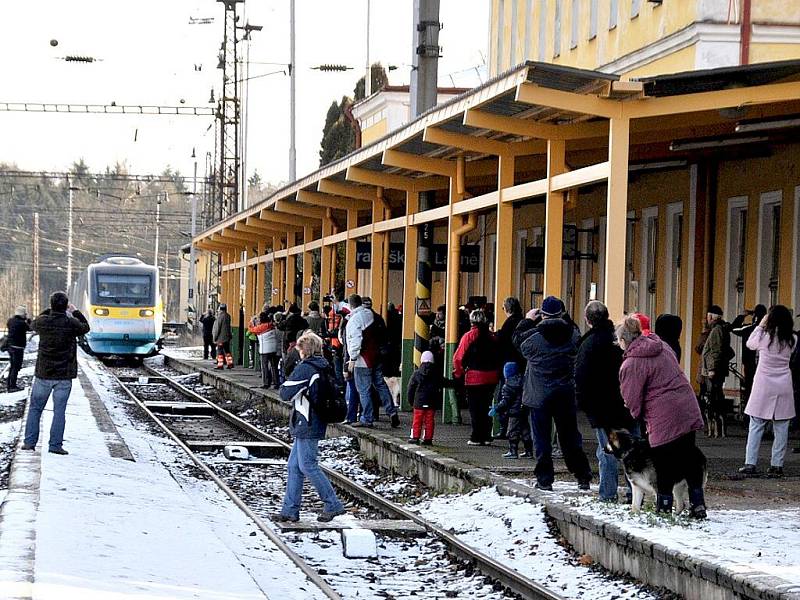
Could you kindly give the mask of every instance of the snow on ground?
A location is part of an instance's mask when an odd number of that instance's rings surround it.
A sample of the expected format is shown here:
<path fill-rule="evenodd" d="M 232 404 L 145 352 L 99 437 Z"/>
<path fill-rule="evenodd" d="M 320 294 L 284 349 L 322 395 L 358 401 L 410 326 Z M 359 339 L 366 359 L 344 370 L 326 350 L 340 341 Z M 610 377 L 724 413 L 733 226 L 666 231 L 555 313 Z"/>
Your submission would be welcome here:
<path fill-rule="evenodd" d="M 581 513 L 589 514 L 615 524 L 629 532 L 671 548 L 718 564 L 740 573 L 759 571 L 782 578 L 800 586 L 800 509 L 764 510 L 709 510 L 707 520 L 702 522 L 695 521 L 683 516 L 663 517 L 649 510 L 636 514 L 631 513 L 629 506 L 600 503 L 595 497 L 582 497 L 561 498 L 576 507 Z"/>
<path fill-rule="evenodd" d="M 425 501 L 413 507 L 415 511 L 453 533 L 479 550 L 549 588 L 560 593 L 566 598 L 578 598 L 582 600 L 633 599 L 647 599 L 656 597 L 635 584 L 612 578 L 583 565 L 558 544 L 548 528 L 542 506 L 530 503 L 516 497 L 502 496 L 493 488 L 483 488 L 468 494 L 442 496 Z"/>
<path fill-rule="evenodd" d="M 173 357 L 177 359 L 197 359 L 202 357 L 203 351 L 203 346 L 192 346 L 176 347 L 166 347 L 161 350 L 160 353 L 161 354 Z M 163 357 L 162 360 L 162 365 L 163 363 Z"/>
<path fill-rule="evenodd" d="M 295 599 L 322 597 L 291 563 L 213 483 L 188 475 L 176 475 L 175 470 L 191 473 L 188 458 L 163 438 L 135 427 L 129 418 L 122 398 L 111 392 L 110 380 L 94 360 L 80 360 L 102 398 L 137 462 L 110 458 L 103 434 L 99 432 L 80 384 L 76 380 L 67 410 L 65 445 L 71 455 L 64 457 L 43 452 L 36 546 L 35 597 L 42 600 L 72 598 L 113 600 L 135 594 L 140 599 L 197 598 L 240 600 L 265 597 Z M 46 443 L 52 411 L 46 409 L 40 444 Z"/>

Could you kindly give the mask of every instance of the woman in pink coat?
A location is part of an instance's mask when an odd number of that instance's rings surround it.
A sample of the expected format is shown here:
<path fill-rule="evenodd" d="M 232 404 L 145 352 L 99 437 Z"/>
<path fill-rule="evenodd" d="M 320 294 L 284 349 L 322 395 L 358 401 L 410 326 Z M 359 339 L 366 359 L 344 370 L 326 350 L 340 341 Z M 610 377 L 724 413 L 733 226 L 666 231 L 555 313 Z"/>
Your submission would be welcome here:
<path fill-rule="evenodd" d="M 695 444 L 695 432 L 703 428 L 702 416 L 691 385 L 681 369 L 673 350 L 655 334 L 644 334 L 641 319 L 630 315 L 618 329 L 617 336 L 624 351 L 622 367 L 619 374 L 621 391 L 625 405 L 635 419 L 644 419 L 656 474 L 657 500 L 656 511 L 671 513 L 673 505 L 673 486 L 685 479 L 688 485 L 691 516 L 698 519 L 707 518 L 703 491 L 705 460 L 703 453 Z"/>
<path fill-rule="evenodd" d="M 774 437 L 772 446 L 771 465 L 768 471 L 769 477 L 782 477 L 790 421 L 795 415 L 793 387 L 789 362 L 797 340 L 793 332 L 793 320 L 790 310 L 781 304 L 771 308 L 760 324 L 752 333 L 747 341 L 747 347 L 758 352 L 758 362 L 751 392 L 745 411 L 750 418 L 745 465 L 738 470 L 747 476 L 756 474 L 759 448 L 763 433 L 768 422 L 772 423 Z"/>

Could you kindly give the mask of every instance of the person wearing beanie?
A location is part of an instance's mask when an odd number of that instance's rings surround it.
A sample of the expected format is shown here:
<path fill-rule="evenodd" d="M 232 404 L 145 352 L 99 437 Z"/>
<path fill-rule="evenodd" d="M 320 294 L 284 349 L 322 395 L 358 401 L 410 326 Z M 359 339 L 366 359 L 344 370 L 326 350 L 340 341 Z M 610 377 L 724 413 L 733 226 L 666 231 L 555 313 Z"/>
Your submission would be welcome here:
<path fill-rule="evenodd" d="M 432 352 L 426 351 L 421 354 L 421 364 L 411 377 L 408 386 L 408 400 L 413 406 L 413 415 L 412 428 L 409 443 L 427 445 L 432 445 L 435 422 L 435 411 L 442 401 L 443 380 L 441 371 L 435 368 L 434 356 Z"/>
<path fill-rule="evenodd" d="M 498 404 L 493 408 L 492 413 L 497 416 L 501 414 L 507 415 L 508 421 L 507 433 L 509 448 L 508 452 L 503 454 L 503 458 L 512 459 L 519 459 L 518 447 L 521 440 L 525 450 L 522 458 L 533 458 L 533 449 L 529 419 L 529 409 L 522 404 L 523 386 L 523 373 L 516 362 L 510 361 L 505 363 L 503 370 L 503 383 Z"/>
<path fill-rule="evenodd" d="M 468 403 L 471 418 L 472 430 L 468 445 L 490 445 L 492 441 L 492 421 L 488 413 L 500 375 L 499 350 L 495 335 L 490 331 L 486 316 L 483 311 L 476 309 L 469 314 L 471 328 L 461 339 L 453 358 L 453 377 L 463 378 L 466 398 Z"/>
<path fill-rule="evenodd" d="M 577 348 L 579 337 L 578 329 L 566 313 L 563 302 L 558 297 L 548 296 L 543 302 L 538 314 L 530 315 L 519 324 L 513 336 L 514 343 L 527 361 L 522 403 L 531 409 L 530 420 L 537 463 L 534 471 L 537 479 L 536 488 L 551 492 L 554 476 L 551 436 L 554 421 L 567 468 L 576 478 L 580 489 L 588 490 L 592 475 L 590 465 L 582 447 L 582 438 L 577 426 L 574 373 Z"/>
<path fill-rule="evenodd" d="M 730 361 L 736 356 L 731 346 L 730 327 L 723 319 L 723 310 L 717 305 L 711 305 L 708 310 L 706 316 L 706 322 L 709 328 L 709 334 L 702 349 L 701 374 L 704 379 L 704 388 L 707 395 L 707 400 L 711 413 L 715 415 L 723 415 L 726 409 L 723 388 L 723 384 L 729 373 Z M 719 435 L 725 435 L 723 422 L 722 431 L 716 433 Z"/>
<path fill-rule="evenodd" d="M 631 316 L 637 319 L 641 323 L 642 331 L 642 335 L 649 335 L 652 333 L 651 328 L 651 323 L 650 318 L 646 315 L 639 312 L 634 312 Z"/>
<path fill-rule="evenodd" d="M 7 392 L 13 392 L 20 391 L 25 388 L 17 386 L 17 380 L 18 374 L 22 366 L 25 348 L 27 344 L 27 334 L 31 329 L 31 322 L 27 315 L 27 310 L 25 306 L 18 306 L 15 311 L 15 315 L 7 321 L 7 336 L 4 345 L 9 357 L 9 370 L 7 380 Z"/>
<path fill-rule="evenodd" d="M 744 378 L 742 390 L 743 394 L 741 406 L 746 405 L 752 389 L 757 365 L 757 353 L 749 348 L 746 343 L 767 313 L 766 305 L 758 304 L 751 310 L 746 310 L 735 318 L 730 325 L 731 333 L 742 339 L 741 347 L 740 360 L 742 365 Z M 752 318 L 749 324 L 745 326 L 745 320 L 749 316 Z"/>

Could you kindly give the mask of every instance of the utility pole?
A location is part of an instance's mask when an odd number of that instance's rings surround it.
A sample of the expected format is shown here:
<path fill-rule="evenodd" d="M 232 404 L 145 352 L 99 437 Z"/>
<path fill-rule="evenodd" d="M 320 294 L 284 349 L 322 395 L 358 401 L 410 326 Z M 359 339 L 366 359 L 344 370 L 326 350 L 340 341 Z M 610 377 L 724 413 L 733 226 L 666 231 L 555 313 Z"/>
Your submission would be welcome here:
<path fill-rule="evenodd" d="M 160 211 L 161 199 L 158 195 L 157 200 L 156 216 L 155 233 L 154 263 L 154 266 L 158 266 L 159 241 L 160 225 Z"/>
<path fill-rule="evenodd" d="M 426 110 L 436 105 L 438 80 L 438 59 L 442 51 L 438 44 L 438 36 L 442 26 L 439 20 L 439 0 L 414 0 L 413 31 L 414 47 L 410 86 L 412 120 Z M 432 312 L 431 301 L 432 273 L 431 260 L 433 241 L 433 223 L 426 223 L 420 226 L 418 238 L 418 255 L 415 312 L 414 363 L 419 365 L 421 353 L 428 349 L 428 320 Z M 421 192 L 419 198 L 419 210 L 424 211 L 432 207 L 432 192 Z M 456 307 L 447 307 L 447 311 L 456 310 Z"/>
<path fill-rule="evenodd" d="M 239 208 L 241 167 L 239 149 L 240 121 L 241 115 L 240 108 L 237 44 L 237 6 L 245 0 L 217 0 L 223 3 L 225 8 L 224 23 L 224 34 L 220 65 L 223 71 L 223 91 L 218 106 L 218 117 L 220 121 L 220 168 L 219 177 L 222 212 L 220 218 L 224 218 L 236 212 Z"/>
<path fill-rule="evenodd" d="M 194 158 L 194 169 L 193 188 L 191 200 L 191 231 L 190 254 L 189 276 L 188 299 L 188 303 L 190 307 L 195 307 L 194 313 L 196 321 L 198 313 L 195 305 L 195 301 L 194 297 L 196 285 L 196 273 L 195 269 L 196 251 L 193 241 L 196 235 L 197 205 L 197 162 L 195 150 L 193 147 L 192 157 Z M 187 322 L 190 315 L 187 314 Z"/>
<path fill-rule="evenodd" d="M 67 252 L 67 277 L 66 284 L 67 292 L 68 294 L 72 284 L 72 271 L 73 249 L 73 188 L 70 182 L 69 175 L 67 175 L 66 181 L 68 189 L 68 229 Z"/>
<path fill-rule="evenodd" d="M 39 236 L 40 232 L 39 225 L 39 212 L 34 212 L 33 239 L 33 278 L 31 310 L 33 315 L 37 315 L 40 310 L 40 276 L 39 272 L 40 268 L 39 261 L 40 257 L 39 244 Z"/>
<path fill-rule="evenodd" d="M 164 258 L 164 273 L 163 296 L 165 316 L 167 314 L 169 299 L 169 282 L 168 278 L 169 264 L 169 244 L 168 241 L 165 245 Z"/>
<path fill-rule="evenodd" d="M 289 67 L 290 75 L 290 137 L 289 160 L 289 181 L 293 183 L 296 179 L 296 91 L 295 89 L 296 79 L 295 48 L 295 0 L 290 0 L 290 63 Z"/>
<path fill-rule="evenodd" d="M 371 0 L 367 0 L 366 32 L 366 64 L 365 87 L 365 98 L 370 96 L 372 92 L 371 85 L 371 76 L 370 53 L 370 26 Z"/>

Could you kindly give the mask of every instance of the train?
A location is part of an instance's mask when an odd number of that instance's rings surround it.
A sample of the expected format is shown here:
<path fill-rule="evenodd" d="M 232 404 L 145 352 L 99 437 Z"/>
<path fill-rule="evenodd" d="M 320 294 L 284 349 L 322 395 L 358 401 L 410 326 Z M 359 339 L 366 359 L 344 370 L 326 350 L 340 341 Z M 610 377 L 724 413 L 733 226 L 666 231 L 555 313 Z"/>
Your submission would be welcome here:
<path fill-rule="evenodd" d="M 117 356 L 139 360 L 157 353 L 161 345 L 164 311 L 160 293 L 158 268 L 133 257 L 121 255 L 108 255 L 89 265 L 72 286 L 71 297 L 75 306 L 86 316 L 92 330 L 82 339 L 82 347 L 91 354 L 101 357 Z"/>

